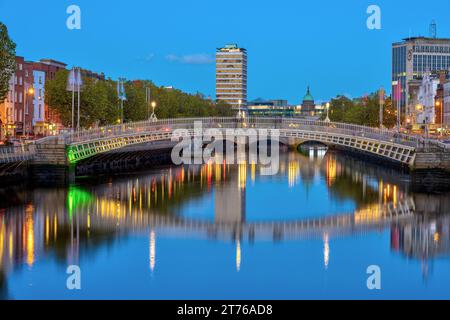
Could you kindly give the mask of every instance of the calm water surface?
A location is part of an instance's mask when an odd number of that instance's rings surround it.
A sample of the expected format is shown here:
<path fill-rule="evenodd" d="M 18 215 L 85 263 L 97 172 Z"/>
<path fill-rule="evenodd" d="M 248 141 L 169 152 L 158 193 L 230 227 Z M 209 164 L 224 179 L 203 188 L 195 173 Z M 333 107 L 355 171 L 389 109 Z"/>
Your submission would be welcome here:
<path fill-rule="evenodd" d="M 0 297 L 4 299 L 123 299 L 217 299 L 384 298 L 450 298 L 450 198 L 448 194 L 426 194 L 414 192 L 407 175 L 396 170 L 371 164 L 340 154 L 323 150 L 312 150 L 301 153 L 283 152 L 279 174 L 271 177 L 260 175 L 260 167 L 252 165 L 227 166 L 215 165 L 165 168 L 123 177 L 112 177 L 100 183 L 81 182 L 69 188 L 41 189 L 12 188 L 0 190 Z M 380 266 L 382 273 L 382 291 L 367 290 L 367 268 L 370 264 Z M 82 291 L 69 291 L 66 287 L 68 265 L 80 265 Z"/>

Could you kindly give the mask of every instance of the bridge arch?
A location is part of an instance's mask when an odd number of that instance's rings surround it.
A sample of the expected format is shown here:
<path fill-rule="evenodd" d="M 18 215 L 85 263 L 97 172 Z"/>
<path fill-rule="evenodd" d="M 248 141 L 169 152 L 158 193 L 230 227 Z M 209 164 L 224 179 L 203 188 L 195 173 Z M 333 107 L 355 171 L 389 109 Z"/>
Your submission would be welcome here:
<path fill-rule="evenodd" d="M 160 143 L 164 141 L 170 141 L 172 137 L 180 137 L 179 128 L 192 136 L 202 136 L 205 129 L 212 128 L 219 130 L 225 134 L 228 129 L 247 129 L 266 130 L 269 134 L 276 133 L 282 142 L 293 145 L 309 141 L 316 141 L 329 146 L 340 146 L 378 156 L 405 165 L 412 165 L 414 161 L 418 139 L 407 135 L 402 135 L 386 129 L 379 129 L 347 124 L 310 120 L 287 118 L 262 118 L 256 117 L 243 120 L 235 118 L 207 118 L 185 119 L 173 119 L 157 121 L 146 121 L 81 131 L 64 136 L 64 144 L 68 161 L 74 163 L 101 153 L 105 153 L 127 147 L 147 143 Z M 195 128 L 196 123 L 201 123 L 203 129 L 199 131 Z"/>

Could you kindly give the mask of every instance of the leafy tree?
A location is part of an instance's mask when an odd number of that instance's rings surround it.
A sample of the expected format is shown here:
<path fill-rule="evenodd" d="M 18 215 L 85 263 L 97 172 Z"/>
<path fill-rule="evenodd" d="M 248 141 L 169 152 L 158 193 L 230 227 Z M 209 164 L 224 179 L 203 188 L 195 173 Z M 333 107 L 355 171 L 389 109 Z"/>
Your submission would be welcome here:
<path fill-rule="evenodd" d="M 145 120 L 150 117 L 150 103 L 146 103 L 146 88 L 149 87 L 151 91 L 151 101 L 157 102 L 155 112 L 159 119 L 186 117 L 230 116 L 234 113 L 230 105 L 222 102 L 216 104 L 209 100 L 205 100 L 201 94 L 191 95 L 175 89 L 169 89 L 158 87 L 149 81 L 126 81 L 125 88 L 127 99 L 124 103 L 124 118 L 125 122 Z M 117 95 L 117 83 L 111 80 L 102 80 L 85 78 L 81 98 L 81 127 L 87 127 L 117 123 L 121 113 L 119 101 Z M 55 79 L 46 82 L 46 102 L 60 114 L 63 123 L 66 127 L 71 125 L 71 112 L 72 96 L 71 92 L 66 90 L 67 86 L 68 70 L 63 70 L 57 73 Z"/>
<path fill-rule="evenodd" d="M 119 112 L 117 95 L 115 92 L 113 81 L 102 81 L 95 79 L 85 78 L 80 97 L 80 121 L 81 127 L 89 127 L 97 125 L 104 125 L 113 123 L 119 118 Z M 68 70 L 61 70 L 56 74 L 55 79 L 46 82 L 45 86 L 46 94 L 45 98 L 48 105 L 56 110 L 60 116 L 63 125 L 70 127 L 72 120 L 72 92 L 67 90 Z M 75 124 L 77 120 L 77 109 L 78 101 L 77 93 L 75 93 Z"/>
<path fill-rule="evenodd" d="M 15 56 L 16 55 L 15 51 L 16 45 L 9 37 L 7 27 L 0 21 L 0 101 L 4 100 L 7 94 L 9 87 L 9 81 L 14 72 L 16 67 Z"/>
<path fill-rule="evenodd" d="M 345 122 L 345 113 L 349 110 L 351 110 L 354 106 L 354 105 L 353 101 L 348 98 L 344 96 L 338 96 L 330 101 L 330 108 L 329 112 L 330 120 L 334 122 Z"/>
<path fill-rule="evenodd" d="M 377 93 L 374 93 L 364 99 L 352 100 L 344 96 L 338 96 L 330 102 L 330 120 L 334 122 L 339 122 L 355 124 L 373 127 L 379 127 L 379 98 Z M 386 101 L 383 114 L 383 124 L 385 127 L 392 128 L 396 123 L 396 110 L 392 106 L 391 100 L 389 97 Z"/>

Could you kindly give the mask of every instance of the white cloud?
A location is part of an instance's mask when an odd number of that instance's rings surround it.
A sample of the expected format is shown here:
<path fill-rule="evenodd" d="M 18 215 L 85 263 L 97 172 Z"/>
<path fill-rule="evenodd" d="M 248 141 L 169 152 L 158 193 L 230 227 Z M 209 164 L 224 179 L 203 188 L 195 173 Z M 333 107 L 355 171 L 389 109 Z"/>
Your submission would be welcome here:
<path fill-rule="evenodd" d="M 175 62 L 185 64 L 210 64 L 215 62 L 215 60 L 211 55 L 205 54 L 195 54 L 179 56 L 174 54 L 171 54 L 166 56 L 166 60 L 167 60 L 171 62 Z"/>

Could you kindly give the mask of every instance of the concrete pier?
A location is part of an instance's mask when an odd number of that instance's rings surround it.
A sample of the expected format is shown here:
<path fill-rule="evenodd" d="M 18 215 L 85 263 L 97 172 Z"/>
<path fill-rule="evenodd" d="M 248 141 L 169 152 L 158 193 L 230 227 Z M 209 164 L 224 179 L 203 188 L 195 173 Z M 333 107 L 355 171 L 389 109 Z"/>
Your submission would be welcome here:
<path fill-rule="evenodd" d="M 55 137 L 49 137 L 41 141 L 36 146 L 35 156 L 31 162 L 31 171 L 33 178 L 33 182 L 38 184 L 61 185 L 74 182 L 75 178 L 75 167 L 68 162 L 66 150 L 66 144 L 64 138 L 60 136 Z"/>

